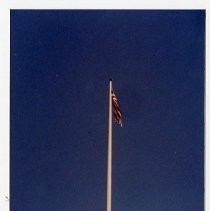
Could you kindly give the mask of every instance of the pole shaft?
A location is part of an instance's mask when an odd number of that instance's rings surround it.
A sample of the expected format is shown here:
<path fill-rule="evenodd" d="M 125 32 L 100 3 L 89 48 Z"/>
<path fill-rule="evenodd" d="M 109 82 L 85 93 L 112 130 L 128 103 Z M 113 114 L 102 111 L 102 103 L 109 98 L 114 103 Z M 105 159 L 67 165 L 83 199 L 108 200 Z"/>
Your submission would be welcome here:
<path fill-rule="evenodd" d="M 111 211 L 111 207 L 112 191 L 112 93 L 111 95 L 112 89 L 112 82 L 110 79 L 109 84 L 109 123 L 108 140 L 108 160 L 107 177 L 107 211 Z"/>

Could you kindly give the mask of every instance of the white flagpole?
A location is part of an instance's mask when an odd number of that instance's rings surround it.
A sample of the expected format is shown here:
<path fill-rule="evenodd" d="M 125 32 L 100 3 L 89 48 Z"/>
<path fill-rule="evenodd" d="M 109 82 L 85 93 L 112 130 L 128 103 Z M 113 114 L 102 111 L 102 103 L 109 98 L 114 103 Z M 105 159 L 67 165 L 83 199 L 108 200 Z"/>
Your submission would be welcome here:
<path fill-rule="evenodd" d="M 111 207 L 112 191 L 112 92 L 112 81 L 110 78 L 109 83 L 109 122 L 108 139 L 108 160 L 107 177 L 107 211 L 111 211 Z"/>

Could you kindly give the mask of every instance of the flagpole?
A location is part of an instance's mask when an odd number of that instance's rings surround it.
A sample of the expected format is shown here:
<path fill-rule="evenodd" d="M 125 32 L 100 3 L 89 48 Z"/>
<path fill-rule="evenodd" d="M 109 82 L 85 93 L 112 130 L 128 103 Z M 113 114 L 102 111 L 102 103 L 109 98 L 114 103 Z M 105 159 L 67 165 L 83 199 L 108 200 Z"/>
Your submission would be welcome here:
<path fill-rule="evenodd" d="M 111 211 L 111 207 L 112 191 L 112 81 L 110 78 L 109 83 L 109 122 L 108 139 L 108 159 L 107 176 L 107 211 Z"/>

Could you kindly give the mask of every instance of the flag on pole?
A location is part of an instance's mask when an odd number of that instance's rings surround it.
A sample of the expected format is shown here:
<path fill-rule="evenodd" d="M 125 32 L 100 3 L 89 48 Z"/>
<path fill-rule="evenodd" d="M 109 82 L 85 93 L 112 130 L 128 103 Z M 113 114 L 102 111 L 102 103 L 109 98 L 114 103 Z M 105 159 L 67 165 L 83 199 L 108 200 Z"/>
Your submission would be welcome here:
<path fill-rule="evenodd" d="M 122 121 L 121 116 L 122 118 L 122 112 L 120 108 L 115 94 L 114 93 L 113 89 L 112 92 L 112 101 L 113 113 L 115 118 L 115 122 L 121 126 L 122 128 Z"/>

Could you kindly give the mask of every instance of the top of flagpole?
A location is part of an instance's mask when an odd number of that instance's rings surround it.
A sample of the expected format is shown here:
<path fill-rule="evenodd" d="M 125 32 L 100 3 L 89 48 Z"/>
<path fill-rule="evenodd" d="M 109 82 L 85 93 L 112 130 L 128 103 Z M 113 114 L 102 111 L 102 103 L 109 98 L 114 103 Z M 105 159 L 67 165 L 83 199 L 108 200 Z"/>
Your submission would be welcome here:
<path fill-rule="evenodd" d="M 111 77 L 109 80 L 110 81 L 112 81 Z"/>

